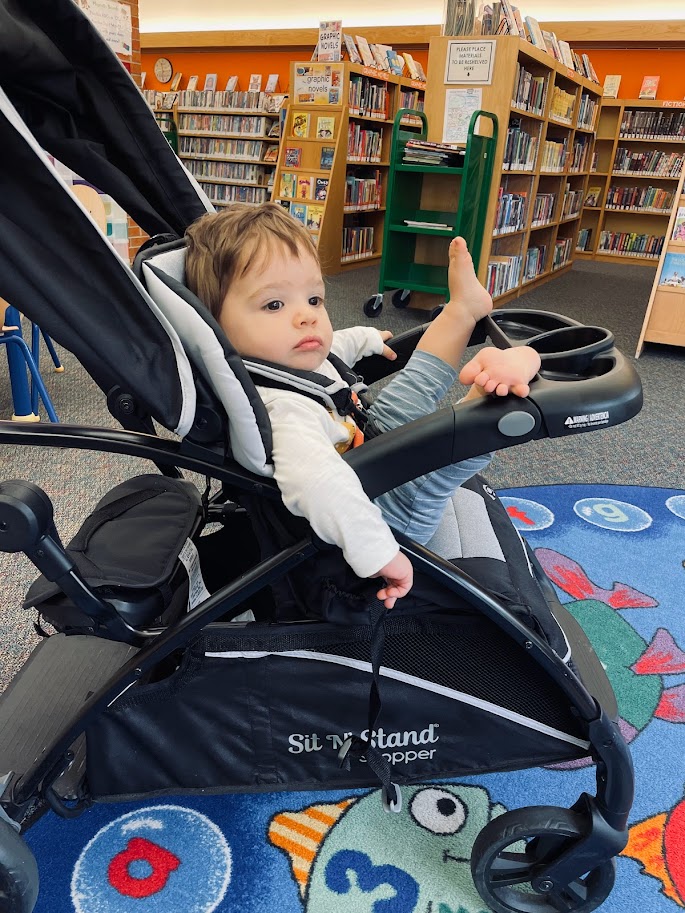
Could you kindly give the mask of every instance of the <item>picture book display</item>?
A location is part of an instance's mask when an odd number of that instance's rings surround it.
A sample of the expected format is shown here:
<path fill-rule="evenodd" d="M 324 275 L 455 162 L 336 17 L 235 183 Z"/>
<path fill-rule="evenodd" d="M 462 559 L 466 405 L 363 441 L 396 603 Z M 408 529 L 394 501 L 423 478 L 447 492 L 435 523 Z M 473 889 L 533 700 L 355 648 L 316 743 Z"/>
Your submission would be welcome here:
<path fill-rule="evenodd" d="M 335 129 L 335 118 L 328 116 L 320 116 L 317 118 L 316 129 L 316 138 L 330 139 L 333 138 Z"/>
<path fill-rule="evenodd" d="M 306 138 L 309 136 L 309 130 L 310 118 L 308 112 L 293 111 L 292 128 L 292 134 L 297 137 Z"/>
<path fill-rule="evenodd" d="M 603 97 L 612 98 L 618 98 L 618 92 L 621 80 L 621 75 L 606 75 L 603 86 Z"/>
<path fill-rule="evenodd" d="M 685 254 L 667 252 L 665 256 L 658 284 L 664 287 L 681 289 L 685 290 Z"/>
<path fill-rule="evenodd" d="M 671 236 L 671 240 L 685 244 L 685 206 L 679 206 L 676 215 Z"/>
<path fill-rule="evenodd" d="M 660 78 L 659 76 L 645 76 L 643 79 L 639 94 L 639 99 L 656 99 L 657 91 Z"/>

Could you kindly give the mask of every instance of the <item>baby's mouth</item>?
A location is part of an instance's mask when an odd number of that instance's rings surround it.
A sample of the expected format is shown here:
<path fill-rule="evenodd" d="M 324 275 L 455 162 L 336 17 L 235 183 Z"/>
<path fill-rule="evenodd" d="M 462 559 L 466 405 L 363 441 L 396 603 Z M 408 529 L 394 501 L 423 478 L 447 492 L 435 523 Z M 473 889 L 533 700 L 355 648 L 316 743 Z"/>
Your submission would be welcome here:
<path fill-rule="evenodd" d="M 303 339 L 295 346 L 296 350 L 303 351 L 310 351 L 322 347 L 322 341 L 319 337 L 313 336 L 308 336 Z"/>

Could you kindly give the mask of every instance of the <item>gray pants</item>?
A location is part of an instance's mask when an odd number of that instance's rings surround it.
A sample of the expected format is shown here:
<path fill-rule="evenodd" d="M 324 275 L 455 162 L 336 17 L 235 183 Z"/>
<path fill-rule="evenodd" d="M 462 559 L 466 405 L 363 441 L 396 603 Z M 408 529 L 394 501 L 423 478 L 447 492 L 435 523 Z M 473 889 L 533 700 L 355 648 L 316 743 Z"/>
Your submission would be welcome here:
<path fill-rule="evenodd" d="M 492 458 L 492 454 L 485 454 L 434 471 L 402 485 L 376 498 L 374 502 L 381 510 L 384 518 L 390 527 L 407 535 L 420 544 L 427 543 L 438 527 L 446 505 L 455 490 L 475 474 L 487 466 Z M 404 369 L 397 373 L 382 391 L 369 410 L 380 431 L 387 431 L 434 412 L 457 378 L 457 372 L 441 359 L 427 352 L 415 351 Z"/>

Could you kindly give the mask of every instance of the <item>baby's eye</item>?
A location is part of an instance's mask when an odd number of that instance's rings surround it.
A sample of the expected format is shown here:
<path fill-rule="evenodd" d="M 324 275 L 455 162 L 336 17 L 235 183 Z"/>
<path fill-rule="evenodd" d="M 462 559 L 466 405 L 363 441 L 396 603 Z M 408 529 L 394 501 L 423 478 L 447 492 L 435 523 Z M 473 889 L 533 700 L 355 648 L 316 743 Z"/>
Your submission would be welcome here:
<path fill-rule="evenodd" d="M 278 300 L 274 300 L 267 303 L 264 307 L 265 310 L 272 312 L 276 312 L 280 310 L 284 305 L 282 301 Z"/>
<path fill-rule="evenodd" d="M 323 297 L 319 296 L 314 296 L 309 299 L 309 304 L 316 307 L 317 306 L 323 305 L 324 301 Z"/>

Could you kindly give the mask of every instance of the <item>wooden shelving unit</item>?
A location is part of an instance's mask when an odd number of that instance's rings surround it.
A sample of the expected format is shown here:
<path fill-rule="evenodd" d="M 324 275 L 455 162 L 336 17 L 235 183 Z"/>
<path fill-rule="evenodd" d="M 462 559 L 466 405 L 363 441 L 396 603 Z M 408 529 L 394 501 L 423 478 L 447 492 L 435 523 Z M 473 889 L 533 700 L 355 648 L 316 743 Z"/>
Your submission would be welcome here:
<path fill-rule="evenodd" d="M 343 62 L 328 65 L 328 97 L 336 101 L 326 101 L 323 93 L 298 92 L 304 69 L 317 74 L 324 64 L 294 62 L 291 67 L 291 96 L 276 170 L 274 199 L 304 221 L 316 242 L 324 273 L 329 275 L 377 262 L 381 257 L 393 117 L 401 105 L 402 93 L 412 93 L 417 104 L 422 104 L 423 83 L 360 65 Z M 319 124 L 330 125 L 332 136 L 320 135 Z M 331 150 L 326 158 L 322 159 L 324 148 Z M 306 115 L 306 130 L 301 126 Z M 293 187 L 300 191 L 293 197 Z"/>
<path fill-rule="evenodd" d="M 431 38 L 425 110 L 429 125 L 428 140 L 443 141 L 443 126 L 449 90 L 479 89 L 482 94 L 477 106 L 496 115 L 499 123 L 499 137 L 495 152 L 493 176 L 478 277 L 489 289 L 497 306 L 567 270 L 572 265 L 592 155 L 601 88 L 544 52 L 516 36 L 487 37 L 495 43 L 494 65 L 490 84 L 475 86 L 467 82 L 445 83 L 446 62 L 449 43 L 481 45 L 480 39 L 441 37 Z"/>
<path fill-rule="evenodd" d="M 636 358 L 641 355 L 645 342 L 653 342 L 672 345 L 685 346 L 685 232 L 683 220 L 677 218 L 679 209 L 685 210 L 685 164 L 681 170 L 676 191 L 675 201 L 670 214 L 665 243 L 659 259 L 657 270 L 636 351 Z M 671 261 L 678 262 L 677 277 L 674 277 L 669 265 Z"/>
<path fill-rule="evenodd" d="M 594 168 L 589 177 L 588 187 L 597 189 L 596 199 L 587 200 L 583 210 L 580 241 L 582 249 L 575 252 L 578 258 L 613 261 L 622 260 L 653 267 L 659 259 L 685 157 L 685 136 L 657 134 L 659 116 L 685 121 L 685 102 L 650 100 L 602 99 L 596 139 Z M 658 195 L 656 205 L 650 205 L 650 196 Z"/>
<path fill-rule="evenodd" d="M 195 91 L 179 93 L 174 113 L 178 136 L 179 156 L 215 206 L 228 205 L 233 202 L 262 203 L 270 199 L 277 159 L 268 150 L 277 149 L 280 139 L 278 132 L 280 112 L 269 110 L 271 96 L 261 92 L 215 92 Z"/>

